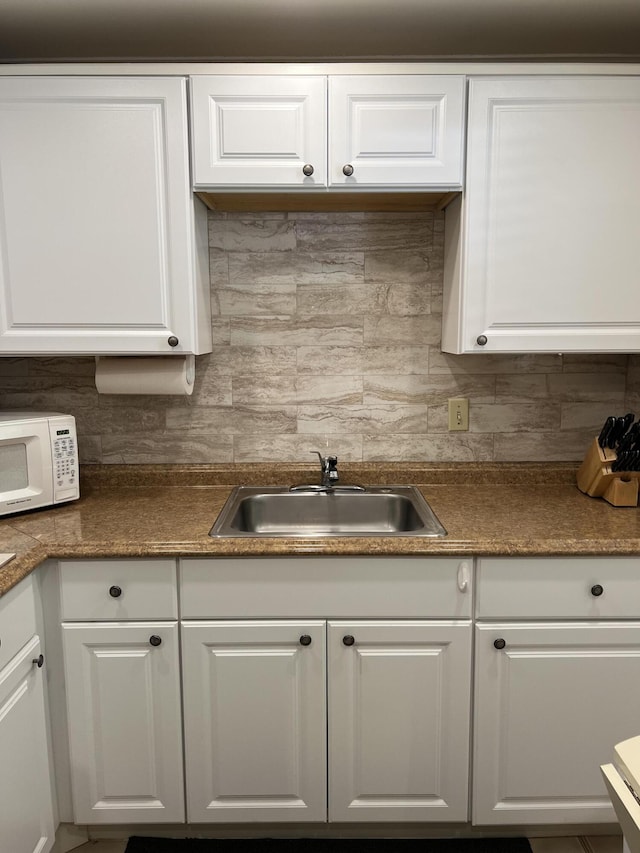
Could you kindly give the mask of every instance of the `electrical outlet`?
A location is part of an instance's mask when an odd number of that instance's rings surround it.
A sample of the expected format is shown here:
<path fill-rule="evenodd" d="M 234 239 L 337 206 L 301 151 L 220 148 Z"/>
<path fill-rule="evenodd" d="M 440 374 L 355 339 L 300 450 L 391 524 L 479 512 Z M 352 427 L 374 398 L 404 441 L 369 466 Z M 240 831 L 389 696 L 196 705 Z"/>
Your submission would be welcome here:
<path fill-rule="evenodd" d="M 448 400 L 448 427 L 449 431 L 467 431 L 469 428 L 469 402 L 467 398 L 452 398 Z"/>

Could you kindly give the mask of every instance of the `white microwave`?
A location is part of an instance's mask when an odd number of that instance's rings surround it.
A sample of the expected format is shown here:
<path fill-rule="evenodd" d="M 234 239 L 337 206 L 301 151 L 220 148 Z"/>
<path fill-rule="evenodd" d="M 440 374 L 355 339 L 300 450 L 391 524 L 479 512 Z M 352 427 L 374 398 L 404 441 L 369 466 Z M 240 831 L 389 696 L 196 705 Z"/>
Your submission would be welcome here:
<path fill-rule="evenodd" d="M 77 437 L 74 417 L 66 414 L 39 412 L 0 411 L 0 516 L 12 513 L 54 505 L 79 498 L 79 475 Z"/>

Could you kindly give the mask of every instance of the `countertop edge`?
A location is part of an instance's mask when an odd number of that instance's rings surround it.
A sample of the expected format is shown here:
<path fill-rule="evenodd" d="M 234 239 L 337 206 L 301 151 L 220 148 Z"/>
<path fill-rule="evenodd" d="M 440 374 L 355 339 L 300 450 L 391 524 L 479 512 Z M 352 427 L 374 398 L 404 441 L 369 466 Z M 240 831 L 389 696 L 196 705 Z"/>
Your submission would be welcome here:
<path fill-rule="evenodd" d="M 616 509 L 580 494 L 575 485 L 575 464 L 518 464 L 424 465 L 422 464 L 352 465 L 352 472 L 368 482 L 377 479 L 417 484 L 450 534 L 445 538 L 402 537 L 260 538 L 211 539 L 207 530 L 234 485 L 252 476 L 256 482 L 274 478 L 274 466 L 101 466 L 86 466 L 80 502 L 0 519 L 0 551 L 16 553 L 16 557 L 0 570 L 0 597 L 48 559 L 101 559 L 170 557 L 241 558 L 268 556 L 377 556 L 450 557 L 640 556 L 640 520 L 632 508 Z M 157 525 L 133 524 L 122 508 L 124 497 L 132 502 L 131 515 L 157 519 Z M 506 512 L 516 504 L 514 524 L 496 524 L 491 514 L 500 511 Z M 184 525 L 174 510 L 176 503 L 200 508 L 195 525 L 190 513 L 183 513 Z M 286 479 L 295 480 L 305 466 L 288 465 Z M 163 513 L 172 512 L 172 527 L 163 537 Z M 532 512 L 535 518 L 530 532 L 526 527 Z"/>

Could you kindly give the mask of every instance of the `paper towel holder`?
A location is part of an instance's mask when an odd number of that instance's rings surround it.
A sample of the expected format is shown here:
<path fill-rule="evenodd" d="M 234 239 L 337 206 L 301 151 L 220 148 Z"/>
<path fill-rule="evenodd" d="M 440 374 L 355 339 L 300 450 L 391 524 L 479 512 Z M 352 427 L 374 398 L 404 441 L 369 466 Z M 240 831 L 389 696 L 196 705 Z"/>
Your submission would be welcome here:
<path fill-rule="evenodd" d="M 98 384 L 97 377 L 101 359 L 104 364 L 127 363 L 135 365 L 135 369 L 140 371 L 138 377 L 155 374 L 155 368 L 160 366 L 162 362 L 174 365 L 179 363 L 183 366 L 184 372 L 182 381 L 186 384 L 186 390 L 173 392 L 169 391 L 168 393 L 185 393 L 189 395 L 192 393 L 195 380 L 195 354 L 188 354 L 174 355 L 168 356 L 163 354 L 155 356 L 142 355 L 136 356 L 113 355 L 105 356 L 95 356 L 96 370 L 96 383 L 99 393 L 135 393 L 131 390 L 115 391 L 102 391 Z M 162 391 L 141 389 L 139 393 L 165 393 Z"/>

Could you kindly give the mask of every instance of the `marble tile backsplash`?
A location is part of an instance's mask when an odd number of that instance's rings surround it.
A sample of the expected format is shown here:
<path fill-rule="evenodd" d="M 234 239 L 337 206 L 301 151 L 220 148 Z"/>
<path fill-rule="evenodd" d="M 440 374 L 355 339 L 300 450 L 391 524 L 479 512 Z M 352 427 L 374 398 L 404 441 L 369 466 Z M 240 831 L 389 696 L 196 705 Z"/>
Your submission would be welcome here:
<path fill-rule="evenodd" d="M 309 461 L 309 450 L 331 451 L 350 461 L 579 461 L 608 413 L 640 412 L 640 356 L 479 355 L 455 356 L 440 352 L 443 275 L 444 214 L 426 213 L 277 213 L 209 215 L 210 268 L 214 342 L 213 353 L 197 358 L 197 382 L 192 398 L 97 395 L 92 358 L 0 358 L 0 408 L 59 410 L 76 415 L 83 461 L 107 463 Z M 447 399 L 458 395 L 470 399 L 470 431 L 447 432 Z"/>

